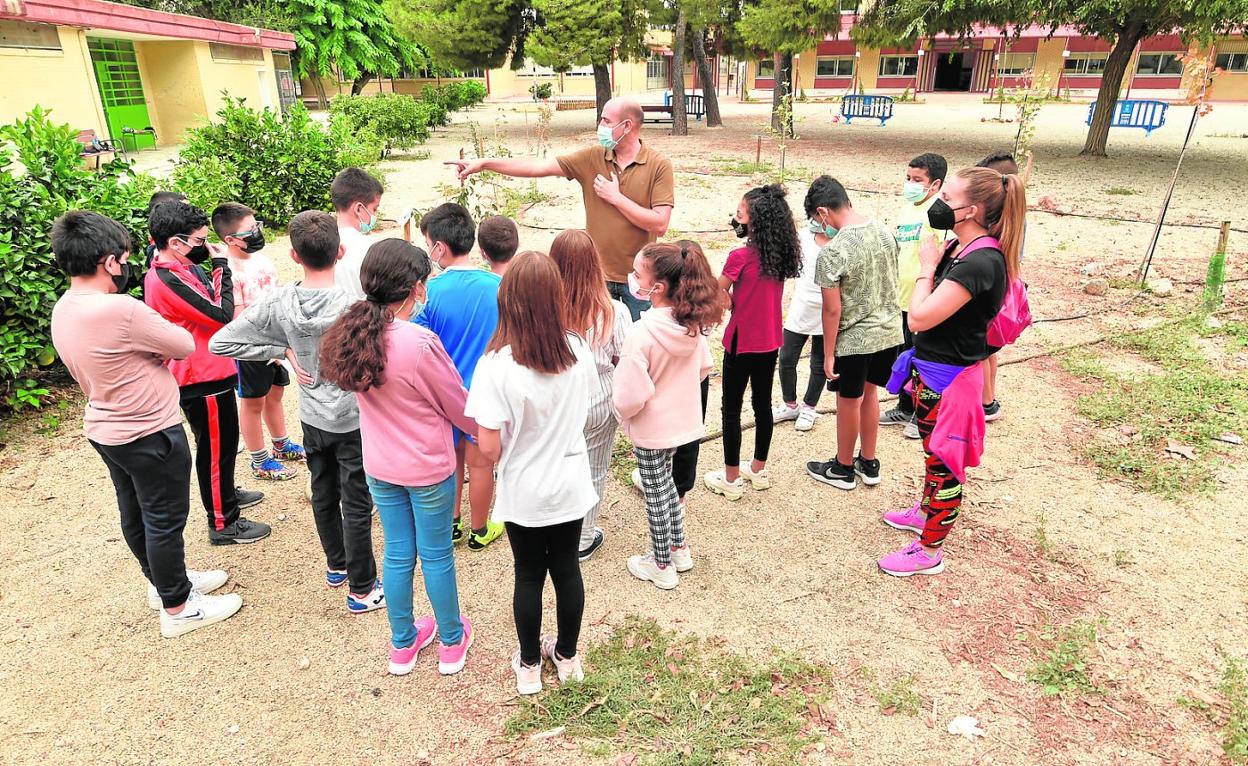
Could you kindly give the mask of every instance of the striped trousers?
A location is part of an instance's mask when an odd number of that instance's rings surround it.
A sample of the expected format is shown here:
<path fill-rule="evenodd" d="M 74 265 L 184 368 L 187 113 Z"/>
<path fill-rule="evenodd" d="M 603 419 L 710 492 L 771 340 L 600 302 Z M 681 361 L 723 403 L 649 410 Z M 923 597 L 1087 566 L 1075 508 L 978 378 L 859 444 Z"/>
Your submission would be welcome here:
<path fill-rule="evenodd" d="M 603 502 L 607 475 L 609 470 L 618 424 L 611 407 L 610 396 L 591 405 L 584 432 L 594 488 L 599 499 L 586 515 L 581 526 L 580 539 L 580 548 L 585 549 L 592 543 L 599 512 Z"/>

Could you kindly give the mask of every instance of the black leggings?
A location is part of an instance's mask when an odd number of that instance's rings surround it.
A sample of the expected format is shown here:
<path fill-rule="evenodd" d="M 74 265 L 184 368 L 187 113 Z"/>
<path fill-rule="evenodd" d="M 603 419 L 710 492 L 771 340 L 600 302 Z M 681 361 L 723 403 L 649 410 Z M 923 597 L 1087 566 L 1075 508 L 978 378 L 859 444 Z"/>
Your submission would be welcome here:
<path fill-rule="evenodd" d="M 677 448 L 673 458 L 673 477 L 679 497 L 683 499 L 686 494 L 697 484 L 697 466 L 700 450 L 701 439 L 696 439 Z M 704 422 L 709 398 L 709 376 L 701 381 L 701 414 Z"/>
<path fill-rule="evenodd" d="M 826 383 L 826 377 L 824 369 L 823 335 L 805 335 L 784 329 L 784 344 L 779 353 L 779 375 L 783 400 L 787 403 L 797 401 L 797 365 L 807 340 L 811 340 L 810 367 L 808 381 L 803 401 L 808 407 L 816 407 Z"/>
<path fill-rule="evenodd" d="M 576 654 L 584 607 L 584 588 L 578 558 L 582 519 L 578 519 L 546 527 L 526 527 L 506 521 L 507 534 L 515 562 L 515 580 L 513 598 L 513 614 L 520 646 L 521 660 L 525 665 L 533 666 L 541 661 L 540 648 L 542 616 L 542 595 L 548 571 L 556 594 L 557 639 L 556 650 L 562 658 L 573 658 Z"/>
<path fill-rule="evenodd" d="M 771 390 L 777 362 L 778 350 L 756 353 L 725 353 L 723 367 L 722 417 L 725 466 L 738 466 L 740 461 L 741 437 L 741 412 L 746 384 L 751 388 L 751 401 L 755 422 L 755 438 L 754 459 L 761 462 L 767 459 L 774 426 L 771 409 Z"/>

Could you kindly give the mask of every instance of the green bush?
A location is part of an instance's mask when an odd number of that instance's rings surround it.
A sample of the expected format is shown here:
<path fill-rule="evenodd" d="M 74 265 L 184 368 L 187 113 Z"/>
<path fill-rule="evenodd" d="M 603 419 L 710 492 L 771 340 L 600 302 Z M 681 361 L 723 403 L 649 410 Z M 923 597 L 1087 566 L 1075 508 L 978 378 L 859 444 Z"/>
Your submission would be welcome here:
<path fill-rule="evenodd" d="M 330 115 L 344 115 L 354 130 L 371 129 L 384 143 L 383 156 L 393 149 L 408 149 L 425 142 L 430 134 L 427 108 L 411 96 L 400 94 L 382 94 L 374 96 L 354 96 L 342 94 L 334 97 L 330 103 Z"/>
<path fill-rule="evenodd" d="M 55 358 L 49 335 L 51 309 L 68 282 L 56 266 L 48 237 L 54 220 L 70 209 L 90 209 L 115 219 L 130 231 L 138 257 L 130 260 L 142 270 L 141 246 L 147 241 L 146 204 L 156 185 L 153 177 L 134 173 L 129 162 L 117 159 L 92 172 L 84 167 L 74 127 L 50 121 L 47 112 L 38 106 L 23 118 L 0 128 L 0 335 L 0 392 L 10 405 L 36 406 L 43 390 L 22 377 L 35 366 L 51 364 Z"/>
<path fill-rule="evenodd" d="M 468 80 L 457 84 L 463 92 L 467 101 L 467 106 L 473 106 L 483 102 L 488 94 L 484 83 L 474 80 Z"/>
<path fill-rule="evenodd" d="M 223 108 L 217 112 L 218 121 L 188 131 L 175 171 L 179 190 L 206 209 L 229 200 L 239 201 L 252 207 L 260 219 L 282 228 L 294 214 L 305 209 L 330 209 L 329 186 L 335 174 L 347 166 L 369 166 L 380 157 L 383 143 L 373 130 L 355 130 L 346 115 L 333 115 L 328 126 L 314 120 L 300 103 L 293 103 L 284 117 L 270 109 L 254 110 L 227 94 Z M 237 182 L 232 186 L 226 179 L 232 176 Z"/>
<path fill-rule="evenodd" d="M 529 91 L 533 96 L 535 100 L 547 100 L 553 95 L 553 86 L 549 83 L 536 83 L 530 86 Z"/>
<path fill-rule="evenodd" d="M 427 86 L 420 92 L 420 100 L 427 122 L 431 126 L 444 126 L 449 124 L 450 120 L 449 115 L 451 111 L 447 103 L 446 94 L 443 89 L 433 86 Z"/>

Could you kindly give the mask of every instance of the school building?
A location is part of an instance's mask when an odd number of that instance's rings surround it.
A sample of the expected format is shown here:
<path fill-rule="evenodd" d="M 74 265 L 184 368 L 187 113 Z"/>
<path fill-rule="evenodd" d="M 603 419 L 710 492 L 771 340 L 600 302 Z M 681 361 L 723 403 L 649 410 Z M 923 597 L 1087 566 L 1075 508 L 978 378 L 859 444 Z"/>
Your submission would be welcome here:
<path fill-rule="evenodd" d="M 289 54 L 296 46 L 290 34 L 95 0 L 0 0 L 0 122 L 11 122 L 38 105 L 51 111 L 51 119 L 81 130 L 93 130 L 99 138 L 118 140 L 128 151 L 179 142 L 187 128 L 200 124 L 223 105 L 223 93 L 244 98 L 251 106 L 278 108 L 295 99 Z"/>
<path fill-rule="evenodd" d="M 794 93 L 815 97 L 838 96 L 850 92 L 889 94 L 936 92 L 988 92 L 1020 85 L 1027 76 L 1077 98 L 1095 98 L 1112 44 L 1096 37 L 1085 36 L 1070 28 L 1029 27 L 1017 37 L 1000 29 L 982 28 L 969 40 L 959 40 L 956 35 L 938 34 L 905 48 L 870 48 L 857 46 L 849 36 L 857 14 L 845 11 L 840 35 L 828 35 L 817 47 L 794 57 Z M 1185 46 L 1177 34 L 1145 38 L 1133 53 L 1123 85 L 1122 97 L 1180 99 L 1185 93 L 1181 55 L 1214 53 L 1215 65 L 1223 70 L 1214 77 L 1212 99 L 1220 101 L 1248 100 L 1248 39 L 1242 35 L 1220 39 L 1209 50 Z M 743 85 L 753 97 L 770 98 L 775 81 L 773 57 L 766 56 L 744 63 Z"/>

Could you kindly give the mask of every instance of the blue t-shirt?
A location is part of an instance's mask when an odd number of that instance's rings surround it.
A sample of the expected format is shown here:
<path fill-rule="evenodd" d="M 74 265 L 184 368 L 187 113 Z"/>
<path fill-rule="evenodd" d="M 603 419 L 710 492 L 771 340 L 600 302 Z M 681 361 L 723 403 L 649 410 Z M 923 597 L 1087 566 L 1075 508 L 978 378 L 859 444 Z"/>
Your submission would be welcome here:
<path fill-rule="evenodd" d="M 438 336 L 461 376 L 465 388 L 470 388 L 475 369 L 496 329 L 499 317 L 497 296 L 501 279 L 493 273 L 475 268 L 451 268 L 429 281 L 425 306 L 413 321 L 431 330 Z"/>

